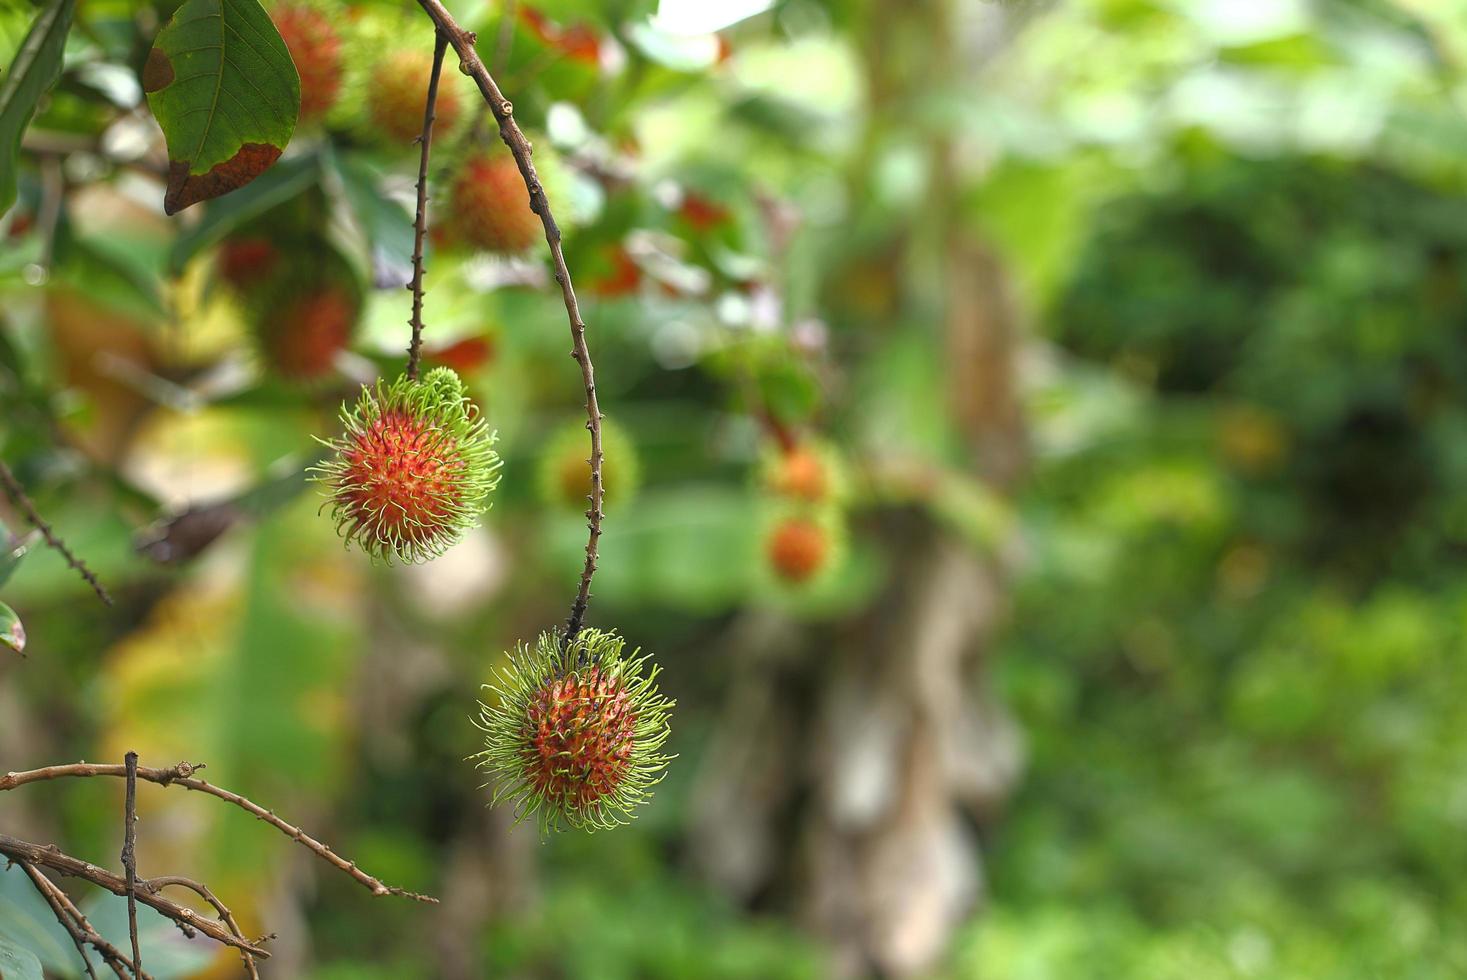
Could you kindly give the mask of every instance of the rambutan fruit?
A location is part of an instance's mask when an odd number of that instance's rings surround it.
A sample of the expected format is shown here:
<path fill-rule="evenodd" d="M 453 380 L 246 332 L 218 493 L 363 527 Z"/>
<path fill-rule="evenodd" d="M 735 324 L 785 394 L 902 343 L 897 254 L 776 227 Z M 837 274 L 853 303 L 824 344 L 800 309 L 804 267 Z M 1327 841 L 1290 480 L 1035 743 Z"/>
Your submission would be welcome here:
<path fill-rule="evenodd" d="M 543 500 L 556 506 L 583 511 L 588 508 L 591 484 L 589 463 L 590 443 L 584 420 L 567 422 L 549 441 L 539 465 L 538 482 Z M 635 444 L 622 428 L 609 419 L 602 419 L 602 482 L 604 502 L 619 504 L 631 499 L 640 481 L 640 462 Z"/>
<path fill-rule="evenodd" d="M 487 149 L 473 149 L 464 154 L 451 171 L 444 235 L 446 241 L 501 255 L 515 255 L 527 251 L 543 238 L 543 226 L 539 215 L 531 209 L 529 196 L 515 160 L 506 147 L 497 146 Z M 534 164 L 543 190 L 554 208 L 563 201 L 568 181 L 564 165 L 547 141 L 541 140 L 536 145 Z M 563 220 L 568 212 L 562 207 L 560 216 Z"/>
<path fill-rule="evenodd" d="M 507 152 L 472 153 L 459 166 L 453 176 L 449 192 L 449 233 L 452 238 L 476 249 L 507 255 L 526 251 L 540 238 L 543 226 L 538 215 L 530 209 L 529 198 L 516 163 Z"/>
<path fill-rule="evenodd" d="M 493 803 L 512 802 L 518 819 L 536 818 L 544 832 L 563 825 L 585 830 L 607 829 L 629 822 L 633 810 L 648 799 L 671 758 L 661 751 L 669 733 L 668 718 L 674 703 L 659 693 L 655 683 L 657 667 L 648 668 L 648 658 L 624 653 L 625 641 L 614 633 L 585 628 L 567 645 L 556 632 L 541 633 L 532 647 L 522 646 L 510 653 L 493 684 L 485 685 L 492 697 L 481 703 L 477 725 L 486 733 L 485 749 L 473 758 L 495 786 Z"/>
<path fill-rule="evenodd" d="M 314 469 L 313 479 L 324 485 L 338 530 L 349 546 L 353 541 L 375 559 L 420 562 L 438 556 L 462 538 L 486 508 L 484 498 L 497 485 L 500 460 L 493 448 L 495 437 L 450 368 L 433 368 L 418 382 L 402 376 L 390 383 L 363 388 L 355 407 L 342 406 L 343 435 L 324 444 L 333 451 L 329 460 Z"/>
<path fill-rule="evenodd" d="M 250 279 L 239 290 L 247 312 L 247 319 L 267 368 L 291 382 L 314 382 L 331 374 L 337 355 L 349 345 L 361 315 L 362 292 L 344 259 L 318 242 L 288 254 L 277 251 L 270 260 L 273 272 L 257 281 Z"/>
<path fill-rule="evenodd" d="M 270 16 L 288 49 L 300 77 L 300 108 L 299 119 L 302 124 L 320 121 L 335 106 L 341 93 L 344 64 L 342 38 L 333 20 L 323 9 L 308 0 L 287 0 L 270 8 Z"/>
<path fill-rule="evenodd" d="M 790 516 L 774 525 L 765 542 L 766 552 L 770 567 L 779 578 L 789 583 L 800 584 L 808 582 L 828 567 L 832 550 L 831 531 L 815 520 L 799 516 Z"/>
<path fill-rule="evenodd" d="M 421 135 L 427 90 L 432 68 L 432 46 L 422 47 L 406 47 L 391 52 L 377 62 L 367 83 L 366 97 L 369 125 L 386 141 L 405 147 Z M 464 111 L 464 101 L 461 88 L 452 81 L 458 74 L 447 60 L 441 74 L 441 81 L 435 105 L 435 134 L 440 136 L 454 130 Z"/>
<path fill-rule="evenodd" d="M 257 235 L 243 235 L 227 239 L 219 246 L 215 262 L 216 273 L 221 280 L 236 290 L 245 291 L 264 282 L 277 270 L 280 252 L 276 244 L 269 238 Z"/>
<path fill-rule="evenodd" d="M 840 454 L 828 444 L 816 439 L 805 439 L 791 445 L 777 445 L 765 454 L 759 472 L 759 483 L 773 495 L 793 503 L 815 505 L 840 504 L 847 494 L 847 480 Z"/>

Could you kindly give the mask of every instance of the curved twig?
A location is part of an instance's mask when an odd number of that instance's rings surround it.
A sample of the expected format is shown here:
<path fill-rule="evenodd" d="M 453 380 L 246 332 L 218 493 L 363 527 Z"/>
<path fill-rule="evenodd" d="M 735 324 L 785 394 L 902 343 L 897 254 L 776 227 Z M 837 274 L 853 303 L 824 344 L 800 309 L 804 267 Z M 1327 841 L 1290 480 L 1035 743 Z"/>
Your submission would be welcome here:
<path fill-rule="evenodd" d="M 183 876 L 159 876 L 139 883 L 150 892 L 155 894 L 164 888 L 174 886 L 187 888 L 195 892 L 214 908 L 220 919 L 233 934 L 241 940 L 246 939 L 230 909 L 203 883 Z M 252 980 L 259 980 L 257 969 L 252 955 L 248 950 L 240 949 L 240 953 L 247 972 Z"/>
<path fill-rule="evenodd" d="M 513 118 L 513 106 L 504 96 L 475 50 L 476 36 L 460 27 L 440 0 L 417 0 L 440 34 L 447 37 L 460 61 L 461 71 L 473 78 L 499 126 L 500 136 L 514 157 L 529 195 L 530 206 L 541 220 L 568 318 L 573 344 L 571 355 L 580 365 L 585 392 L 591 454 L 588 461 L 591 474 L 590 507 L 586 513 L 589 534 L 584 565 L 563 638 L 567 647 L 582 627 L 590 596 L 590 585 L 596 569 L 603 511 L 601 414 L 595 388 L 594 371 L 585 337 L 586 327 L 582 319 L 561 244 L 561 234 L 532 161 L 532 146 Z"/>
<path fill-rule="evenodd" d="M 388 885 L 361 870 L 354 862 L 347 861 L 324 844 L 265 808 L 236 793 L 192 776 L 205 766 L 181 762 L 175 766 L 165 769 L 138 766 L 136 778 L 163 786 L 176 785 L 222 799 L 233 804 L 274 827 L 357 881 L 377 896 L 394 895 L 436 905 L 438 899 Z M 0 791 L 5 791 L 30 783 L 60 778 L 108 776 L 126 778 L 126 767 L 122 765 L 92 764 L 83 762 L 10 773 L 0 777 Z"/>
<path fill-rule="evenodd" d="M 128 890 L 125 879 L 102 868 L 63 853 L 53 845 L 39 845 L 0 833 L 0 853 L 18 862 L 45 867 L 65 875 L 80 878 L 121 897 L 126 897 Z M 147 891 L 136 891 L 137 900 L 153 908 L 168 918 L 192 928 L 218 942 L 248 952 L 257 957 L 268 958 L 270 954 L 259 946 L 237 937 L 217 921 L 208 919 L 189 909 Z"/>

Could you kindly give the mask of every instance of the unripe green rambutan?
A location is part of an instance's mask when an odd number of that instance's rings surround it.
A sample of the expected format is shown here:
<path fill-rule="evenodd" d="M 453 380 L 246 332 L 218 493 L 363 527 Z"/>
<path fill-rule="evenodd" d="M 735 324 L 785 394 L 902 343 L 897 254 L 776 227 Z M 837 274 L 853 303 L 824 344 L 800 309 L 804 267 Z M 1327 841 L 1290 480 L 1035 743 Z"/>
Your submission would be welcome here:
<path fill-rule="evenodd" d="M 432 48 L 409 47 L 390 52 L 375 65 L 367 84 L 366 98 L 370 125 L 389 142 L 405 147 L 421 135 L 427 90 L 432 68 Z M 435 105 L 434 133 L 440 136 L 452 131 L 457 125 L 464 107 L 460 88 L 451 81 L 458 73 L 452 70 L 452 63 L 446 60 Z"/>
<path fill-rule="evenodd" d="M 647 669 L 648 658 L 624 654 L 625 641 L 614 633 L 585 628 L 564 648 L 557 632 L 541 633 L 533 647 L 520 646 L 501 670 L 495 684 L 485 685 L 495 696 L 480 705 L 479 726 L 486 734 L 486 748 L 474 757 L 495 786 L 493 803 L 512 802 L 518 819 L 536 818 L 545 832 L 562 825 L 586 830 L 607 829 L 628 822 L 635 808 L 648 799 L 671 758 L 660 751 L 669 734 L 668 718 L 674 703 L 659 693 L 655 684 L 658 668 Z"/>
<path fill-rule="evenodd" d="M 319 121 L 334 107 L 341 93 L 343 66 L 343 43 L 336 26 L 326 12 L 307 0 L 288 0 L 271 8 L 270 16 L 287 47 L 300 77 L 300 122 L 304 124 Z"/>
<path fill-rule="evenodd" d="M 500 460 L 493 448 L 495 438 L 452 369 L 435 367 L 418 382 L 404 376 L 363 390 L 354 408 L 342 407 L 343 435 L 324 444 L 334 451 L 330 459 L 315 469 L 313 479 L 324 485 L 339 532 L 348 544 L 354 541 L 371 556 L 387 561 L 420 562 L 438 556 L 462 538 L 486 508 L 484 498 L 497 485 Z"/>
<path fill-rule="evenodd" d="M 590 503 L 591 484 L 589 463 L 590 443 L 584 420 L 568 423 L 550 440 L 539 464 L 538 484 L 542 497 L 546 502 L 570 509 L 586 510 Z M 640 481 L 640 466 L 636 446 L 624 430 L 610 419 L 602 419 L 602 483 L 604 504 L 622 504 L 632 497 Z"/>

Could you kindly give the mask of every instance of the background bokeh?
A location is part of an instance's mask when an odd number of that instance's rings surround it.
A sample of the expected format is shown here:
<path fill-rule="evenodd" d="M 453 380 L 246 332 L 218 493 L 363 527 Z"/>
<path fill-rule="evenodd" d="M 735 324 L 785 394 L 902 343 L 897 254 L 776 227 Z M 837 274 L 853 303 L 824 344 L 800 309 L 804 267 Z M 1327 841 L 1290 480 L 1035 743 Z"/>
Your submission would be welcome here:
<path fill-rule="evenodd" d="M 66 74 L 27 138 L 19 204 L 0 220 L 0 453 L 119 600 L 106 610 L 51 551 L 0 558 L 0 595 L 26 622 L 27 659 L 0 649 L 0 772 L 77 759 L 208 763 L 208 778 L 276 808 L 388 882 L 443 897 L 439 908 L 374 897 L 241 812 L 170 788 L 141 787 L 140 865 L 206 879 L 254 933 L 276 932 L 268 975 L 326 978 L 1354 978 L 1467 976 L 1467 577 L 1467 86 L 1467 8 L 1428 0 L 809 0 L 716 4 L 568 0 L 456 2 L 524 124 L 560 156 L 556 195 L 610 424 L 607 524 L 590 620 L 654 654 L 675 710 L 670 775 L 634 824 L 609 833 L 542 836 L 485 803 L 470 715 L 503 650 L 565 619 L 583 548 L 581 388 L 544 254 L 491 258 L 440 240 L 428 260 L 428 356 L 459 368 L 499 434 L 505 474 L 483 528 L 435 563 L 384 568 L 343 547 L 302 475 L 357 383 L 400 370 L 414 153 L 361 118 L 386 38 L 431 49 L 431 26 L 400 3 L 316 4 L 373 43 L 348 44 L 342 99 L 251 192 L 164 220 L 157 135 L 135 76 L 167 2 L 88 0 L 69 43 Z M 251 234 L 362 296 L 361 324 L 325 379 L 294 384 L 272 369 L 251 292 L 222 284 L 220 244 Z M 0 829 L 115 867 L 122 786 L 76 779 L 0 793 Z M 18 872 L 0 872 L 0 935 L 31 946 L 59 977 L 80 965 Z M 146 949 L 155 976 L 236 976 L 237 961 L 150 921 Z M 778 574 L 772 536 L 792 518 L 819 529 L 815 574 L 795 584 Z M 818 501 L 791 491 L 780 469 L 796 451 L 818 460 Z M 24 2 L 0 8 L 0 61 L 7 64 L 34 10 Z M 119 903 L 91 896 L 92 919 L 116 935 Z M 441 165 L 475 139 L 468 112 Z M 26 531 L 13 510 L 0 510 L 12 551 Z"/>

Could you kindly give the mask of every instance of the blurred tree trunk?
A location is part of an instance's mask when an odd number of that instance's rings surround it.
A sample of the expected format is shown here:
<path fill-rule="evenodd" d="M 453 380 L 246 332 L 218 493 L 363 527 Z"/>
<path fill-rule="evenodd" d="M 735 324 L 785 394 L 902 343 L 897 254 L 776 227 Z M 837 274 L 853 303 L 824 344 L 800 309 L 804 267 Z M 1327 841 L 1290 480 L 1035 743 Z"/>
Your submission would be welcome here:
<path fill-rule="evenodd" d="M 834 946 L 840 975 L 910 976 L 931 968 L 945 952 L 957 926 L 975 910 L 984 892 L 976 825 L 993 817 L 1022 768 L 1020 734 L 988 685 L 987 649 L 1007 607 L 1007 547 L 979 555 L 922 507 L 878 510 L 874 526 L 893 562 L 891 581 L 859 618 L 839 625 L 802 628 L 764 614 L 750 617 L 729 636 L 744 673 L 734 683 L 707 762 L 695 813 L 694 848 L 705 873 L 748 903 L 784 905 Z M 1010 493 L 1025 471 L 1027 447 L 1016 374 L 1019 325 L 998 260 L 963 222 L 960 165 L 951 135 L 922 128 L 916 100 L 963 82 L 973 63 L 961 47 L 992 47 L 1013 28 L 999 7 L 964 24 L 948 0 L 882 0 L 865 6 L 864 38 L 872 123 L 855 183 L 870 181 L 884 133 L 899 119 L 901 137 L 926 152 L 932 172 L 924 209 L 893 231 L 903 253 L 887 267 L 911 270 L 895 290 L 908 312 L 930 308 L 939 293 L 942 330 L 934 345 L 944 365 L 953 427 L 964 439 L 976 471 L 996 492 Z"/>

